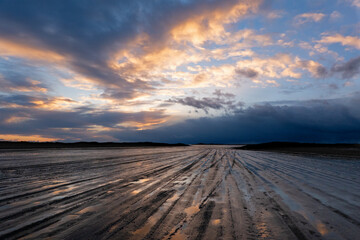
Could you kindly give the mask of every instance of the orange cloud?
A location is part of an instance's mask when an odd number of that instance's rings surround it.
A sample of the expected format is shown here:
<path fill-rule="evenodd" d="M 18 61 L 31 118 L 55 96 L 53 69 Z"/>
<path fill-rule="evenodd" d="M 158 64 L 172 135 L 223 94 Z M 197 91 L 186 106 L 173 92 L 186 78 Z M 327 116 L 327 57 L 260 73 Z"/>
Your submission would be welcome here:
<path fill-rule="evenodd" d="M 345 0 L 351 3 L 351 5 L 356 7 L 360 8 L 360 0 Z"/>
<path fill-rule="evenodd" d="M 226 34 L 225 25 L 231 23 L 235 22 L 241 17 L 245 15 L 250 12 L 255 12 L 259 6 L 262 1 L 258 0 L 254 1 L 239 1 L 234 5 L 225 5 L 225 7 L 216 9 L 211 11 L 205 11 L 194 16 L 190 18 L 185 21 L 180 23 L 171 30 L 170 33 L 174 41 L 179 42 L 185 41 L 190 42 L 196 46 L 202 45 L 205 41 L 219 41 L 228 35 Z"/>
<path fill-rule="evenodd" d="M 56 97 L 49 100 L 34 99 L 33 101 L 29 101 L 36 106 L 34 107 L 36 108 L 40 108 L 48 110 L 54 110 L 67 109 L 71 109 L 75 106 L 78 106 L 78 102 L 68 98 L 58 97 Z"/>
<path fill-rule="evenodd" d="M 283 77 L 300 78 L 302 73 L 296 72 L 297 66 L 292 56 L 288 54 L 276 54 L 275 56 L 268 58 L 262 58 L 256 57 L 251 59 L 238 61 L 237 64 L 237 68 L 244 69 L 251 69 L 258 73 L 259 77 L 263 76 L 271 78 L 281 78 Z"/>
<path fill-rule="evenodd" d="M 268 36 L 262 35 L 257 35 L 251 30 L 244 30 L 237 33 L 236 36 L 226 31 L 225 25 L 236 21 L 241 17 L 250 12 L 255 12 L 258 8 L 261 0 L 255 1 L 239 1 L 235 4 L 223 4 L 214 9 L 210 9 L 205 8 L 184 20 L 180 22 L 170 29 L 166 40 L 154 43 L 149 38 L 146 34 L 141 34 L 133 41 L 129 43 L 119 51 L 109 60 L 108 65 L 129 81 L 134 81 L 138 79 L 145 81 L 162 78 L 164 78 L 164 71 L 177 71 L 177 67 L 191 63 L 197 63 L 214 59 L 220 60 L 232 57 L 253 55 L 250 50 L 244 50 L 245 46 L 250 46 L 248 40 L 241 45 L 239 44 L 233 47 L 213 50 L 204 49 L 201 45 L 207 41 L 213 41 L 219 44 L 230 44 L 245 38 L 255 42 L 260 42 L 265 45 L 270 41 Z"/>
<path fill-rule="evenodd" d="M 327 71 L 324 66 L 319 63 L 312 60 L 301 60 L 298 58 L 296 58 L 296 64 L 301 68 L 310 72 L 312 76 L 317 78 L 324 77 L 327 73 Z"/>
<path fill-rule="evenodd" d="M 59 80 L 67 87 L 69 87 L 88 91 L 96 89 L 95 80 L 81 76 L 79 76 L 79 75 L 72 78 L 63 78 Z"/>
<path fill-rule="evenodd" d="M 32 118 L 26 117 L 13 116 L 5 120 L 5 123 L 10 124 L 23 122 L 31 119 Z"/>
<path fill-rule="evenodd" d="M 335 43 L 339 43 L 345 46 L 345 45 L 353 47 L 357 49 L 360 49 L 360 39 L 359 37 L 351 36 L 343 36 L 340 34 L 334 34 L 336 35 L 331 35 L 323 36 L 321 40 L 317 41 L 320 43 L 331 44 Z"/>
<path fill-rule="evenodd" d="M 30 46 L 5 39 L 0 39 L 0 56 L 7 57 L 17 57 L 35 60 L 38 60 L 50 62 L 58 62 L 62 61 L 66 58 L 65 57 L 55 52 L 48 50 L 40 48 L 38 48 L 34 46 Z"/>
<path fill-rule="evenodd" d="M 0 139 L 4 140 L 5 141 L 27 141 L 42 142 L 46 142 L 62 140 L 63 139 L 55 138 L 45 137 L 38 135 L 27 135 L 9 134 L 0 134 Z"/>
<path fill-rule="evenodd" d="M 295 16 L 294 21 L 295 19 L 295 24 L 301 25 L 302 24 L 309 22 L 318 22 L 322 20 L 325 16 L 325 14 L 319 13 L 305 13 Z"/>

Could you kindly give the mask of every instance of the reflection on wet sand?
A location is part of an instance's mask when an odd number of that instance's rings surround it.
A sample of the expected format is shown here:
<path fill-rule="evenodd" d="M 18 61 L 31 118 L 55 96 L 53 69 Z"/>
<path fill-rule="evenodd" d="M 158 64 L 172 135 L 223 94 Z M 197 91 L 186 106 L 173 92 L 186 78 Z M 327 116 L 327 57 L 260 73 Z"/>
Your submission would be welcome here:
<path fill-rule="evenodd" d="M 270 235 L 270 232 L 266 224 L 267 223 L 258 223 L 257 225 L 256 223 L 256 228 L 258 232 L 258 239 L 269 239 Z"/>
<path fill-rule="evenodd" d="M 141 192 L 140 190 L 134 190 L 130 193 L 134 195 L 135 195 Z"/>
<path fill-rule="evenodd" d="M 221 219 L 215 219 L 211 221 L 211 224 L 215 226 L 220 224 L 221 223 Z"/>
<path fill-rule="evenodd" d="M 138 179 L 137 181 L 131 182 L 134 183 L 143 183 L 147 182 L 152 178 L 141 178 L 143 179 Z"/>
<path fill-rule="evenodd" d="M 321 235 L 323 236 L 329 233 L 329 232 L 325 224 L 320 221 L 317 221 L 316 226 L 316 228 Z"/>
<path fill-rule="evenodd" d="M 185 208 L 184 211 L 188 216 L 191 216 L 195 214 L 200 211 L 199 204 L 198 204 L 196 205 L 195 205 Z"/>
<path fill-rule="evenodd" d="M 181 230 L 177 231 L 173 236 L 172 235 L 170 239 L 173 240 L 185 240 L 187 239 L 186 235 L 181 232 Z"/>
<path fill-rule="evenodd" d="M 135 240 L 139 240 L 145 238 L 143 237 L 147 235 L 146 234 L 151 230 L 151 228 L 161 216 L 160 214 L 156 214 L 159 216 L 154 215 L 149 218 L 148 219 L 144 226 L 140 228 L 133 232 L 132 231 L 132 235 L 133 235 L 131 239 Z"/>

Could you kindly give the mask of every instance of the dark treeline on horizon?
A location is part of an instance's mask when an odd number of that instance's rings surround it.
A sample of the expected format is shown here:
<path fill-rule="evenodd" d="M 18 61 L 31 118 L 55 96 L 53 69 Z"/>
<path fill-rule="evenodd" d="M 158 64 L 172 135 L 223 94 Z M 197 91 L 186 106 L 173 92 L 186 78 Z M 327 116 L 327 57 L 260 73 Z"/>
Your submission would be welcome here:
<path fill-rule="evenodd" d="M 148 142 L 75 142 L 71 143 L 57 142 L 38 142 L 16 141 L 0 141 L 0 149 L 17 149 L 40 148 L 80 148 L 103 147 L 162 147 L 189 146 L 186 144 L 182 143 L 170 144 L 166 143 Z"/>

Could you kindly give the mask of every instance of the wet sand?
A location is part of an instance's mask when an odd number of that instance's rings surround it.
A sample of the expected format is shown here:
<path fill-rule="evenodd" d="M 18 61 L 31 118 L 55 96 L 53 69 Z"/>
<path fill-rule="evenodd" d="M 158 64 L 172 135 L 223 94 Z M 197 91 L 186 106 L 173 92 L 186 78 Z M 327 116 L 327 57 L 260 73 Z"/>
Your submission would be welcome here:
<path fill-rule="evenodd" d="M 296 155 L 312 156 L 311 155 L 328 157 L 347 158 L 360 159 L 360 144 L 321 144 L 307 143 L 275 142 L 269 142 L 271 143 L 252 144 L 234 147 L 234 149 L 243 150 L 264 151 L 273 152 L 286 153 Z"/>
<path fill-rule="evenodd" d="M 297 156 L 282 153 L 235 150 L 228 146 L 207 146 L 180 147 L 113 149 L 79 149 L 53 150 L 49 149 L 23 150 L 10 150 L 0 152 L 0 239 L 185 239 L 360 239 L 360 161 L 333 157 Z"/>

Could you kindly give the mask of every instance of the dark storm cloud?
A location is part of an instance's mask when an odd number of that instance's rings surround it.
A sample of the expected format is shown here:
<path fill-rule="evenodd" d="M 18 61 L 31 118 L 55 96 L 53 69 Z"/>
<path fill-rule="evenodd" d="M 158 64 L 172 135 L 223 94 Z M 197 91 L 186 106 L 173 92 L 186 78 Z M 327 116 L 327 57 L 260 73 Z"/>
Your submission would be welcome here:
<path fill-rule="evenodd" d="M 360 73 L 360 55 L 359 57 L 353 58 L 346 62 L 341 64 L 337 64 L 332 67 L 332 72 L 341 74 L 343 79 L 347 79 L 351 78 Z"/>
<path fill-rule="evenodd" d="M 216 89 L 213 94 L 217 97 L 204 97 L 200 99 L 195 99 L 197 98 L 190 96 L 191 97 L 178 98 L 174 98 L 167 101 L 171 103 L 176 103 L 187 106 L 190 106 L 195 108 L 204 110 L 207 114 L 209 109 L 213 109 L 220 110 L 218 109 L 231 110 L 236 110 L 237 107 L 240 107 L 244 104 L 240 103 L 236 103 L 234 99 L 235 97 L 236 96 L 230 93 L 224 93 L 220 90 Z"/>
<path fill-rule="evenodd" d="M 242 143 L 276 141 L 293 141 L 316 142 L 360 142 L 360 111 L 356 103 L 360 102 L 360 93 L 350 98 L 330 100 L 318 100 L 299 102 L 294 102 L 290 105 L 275 106 L 270 104 L 265 104 L 257 105 L 243 109 L 235 114 L 213 118 L 190 119 L 181 123 L 156 129 L 135 132 L 131 131 L 125 131 L 112 135 L 117 139 L 122 140 L 127 139 L 133 141 L 145 140 L 158 141 L 195 143 L 199 142 L 212 143 Z"/>
<path fill-rule="evenodd" d="M 244 76 L 248 78 L 254 78 L 258 76 L 258 72 L 256 70 L 249 68 L 245 68 L 243 69 L 236 69 L 236 73 L 240 75 Z"/>

